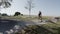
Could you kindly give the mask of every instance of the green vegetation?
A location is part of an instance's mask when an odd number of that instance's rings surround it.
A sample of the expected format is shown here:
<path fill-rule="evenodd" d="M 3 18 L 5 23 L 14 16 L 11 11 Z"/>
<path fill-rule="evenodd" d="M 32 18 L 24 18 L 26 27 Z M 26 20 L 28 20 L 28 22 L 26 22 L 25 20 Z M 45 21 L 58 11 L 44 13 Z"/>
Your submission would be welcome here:
<path fill-rule="evenodd" d="M 17 16 L 21 14 L 20 12 L 15 12 L 14 16 Z"/>
<path fill-rule="evenodd" d="M 24 34 L 28 34 L 26 33 L 31 34 L 60 34 L 60 21 L 56 22 L 58 23 L 52 23 L 50 22 L 46 24 L 38 25 L 31 25 L 24 29 L 23 30 L 22 32 L 24 32 Z M 30 18 L 28 16 L 24 16 L 18 15 L 20 16 L 4 16 L 4 18 L 8 19 L 21 20 L 27 21 L 30 20 L 35 20 L 39 18 L 35 16 L 34 16 Z M 46 16 L 48 17 L 44 16 L 43 19 L 44 19 L 53 18 L 51 17 L 50 17 Z M 20 32 L 16 33 L 16 34 L 20 34 L 18 33 Z M 2 15 L 2 17 L 3 17 L 3 16 Z"/>
<path fill-rule="evenodd" d="M 7 14 L 3 13 L 2 16 L 9 16 Z"/>
<path fill-rule="evenodd" d="M 50 22 L 46 24 L 38 25 L 31 25 L 24 29 L 23 29 L 25 33 L 23 34 L 28 34 L 26 33 L 31 34 L 60 34 L 60 21 L 56 22 L 58 23 L 52 23 Z M 27 20 L 25 21 L 29 20 L 33 20 L 38 19 L 38 17 L 34 17 L 36 16 L 30 18 L 25 16 L 23 16 L 17 17 L 17 16 L 14 18 L 18 17 L 16 18 L 18 19 Z M 53 18 L 51 17 L 50 17 L 46 16 L 48 17 L 44 16 L 43 19 L 44 19 Z M 22 32 L 23 32 L 23 31 L 22 30 Z"/>
<path fill-rule="evenodd" d="M 55 23 L 57 24 L 50 23 L 43 25 L 32 25 L 28 26 L 25 30 L 24 28 L 25 34 L 29 33 L 27 34 L 60 34 L 60 22 Z"/>
<path fill-rule="evenodd" d="M 20 20 L 28 21 L 29 19 L 29 21 L 32 20 L 38 20 L 38 16 L 34 16 L 33 14 L 30 18 L 28 15 L 19 15 L 17 16 L 0 16 L 0 17 L 8 19 Z M 46 16 L 43 16 L 43 19 L 53 18 L 50 16 L 51 17 Z"/>

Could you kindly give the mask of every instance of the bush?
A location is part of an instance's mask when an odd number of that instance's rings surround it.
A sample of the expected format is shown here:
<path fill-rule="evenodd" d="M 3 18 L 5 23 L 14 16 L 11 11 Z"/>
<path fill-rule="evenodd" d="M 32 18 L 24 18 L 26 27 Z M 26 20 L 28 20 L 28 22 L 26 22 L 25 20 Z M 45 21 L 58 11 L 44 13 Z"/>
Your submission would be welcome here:
<path fill-rule="evenodd" d="M 7 14 L 3 13 L 2 16 L 9 16 Z"/>
<path fill-rule="evenodd" d="M 15 12 L 14 16 L 17 16 L 21 14 L 20 12 Z"/>

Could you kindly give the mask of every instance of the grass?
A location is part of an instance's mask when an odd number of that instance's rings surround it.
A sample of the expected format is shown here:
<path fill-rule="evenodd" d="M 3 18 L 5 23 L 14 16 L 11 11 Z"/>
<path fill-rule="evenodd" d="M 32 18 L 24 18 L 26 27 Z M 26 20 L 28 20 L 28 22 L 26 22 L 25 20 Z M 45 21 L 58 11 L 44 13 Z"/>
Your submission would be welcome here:
<path fill-rule="evenodd" d="M 34 34 L 32 33 L 37 34 L 60 34 L 60 21 L 56 23 L 55 24 L 51 23 L 46 24 L 38 26 L 39 25 L 27 26 L 29 27 L 25 30 L 28 30 L 30 33 L 30 34 Z M 29 33 L 27 31 L 25 32 Z M 29 31 L 29 29 L 30 29 L 30 30 Z"/>
<path fill-rule="evenodd" d="M 60 34 L 60 21 L 56 23 L 50 23 L 49 21 L 49 23 L 38 26 L 39 25 L 32 25 L 28 26 L 28 28 L 23 30 L 26 32 L 24 33 L 33 34 Z M 38 17 L 34 17 L 28 18 L 30 17 L 25 17 L 21 19 L 24 20 L 34 20 L 38 19 Z M 53 18 L 48 16 L 43 16 L 43 19 Z"/>
<path fill-rule="evenodd" d="M 12 19 L 21 20 L 27 20 L 25 21 L 30 20 L 34 20 L 38 19 L 38 16 L 31 16 L 30 18 L 27 16 L 22 16 L 18 15 L 20 16 L 0 16 L 0 17 L 8 19 Z M 53 17 L 46 16 L 41 17 L 44 19 L 52 18 Z"/>
<path fill-rule="evenodd" d="M 25 30 L 24 28 L 25 33 L 32 34 L 60 34 L 60 21 L 56 23 L 50 23 L 49 21 L 49 23 L 38 26 L 39 25 L 32 25 L 28 26 Z M 23 20 L 25 21 L 38 19 L 38 17 L 34 16 L 36 17 L 31 17 L 31 18 L 23 16 L 14 16 L 6 17 L 6 16 L 2 18 L 12 19 Z M 53 18 L 48 16 L 43 16 L 43 19 Z"/>

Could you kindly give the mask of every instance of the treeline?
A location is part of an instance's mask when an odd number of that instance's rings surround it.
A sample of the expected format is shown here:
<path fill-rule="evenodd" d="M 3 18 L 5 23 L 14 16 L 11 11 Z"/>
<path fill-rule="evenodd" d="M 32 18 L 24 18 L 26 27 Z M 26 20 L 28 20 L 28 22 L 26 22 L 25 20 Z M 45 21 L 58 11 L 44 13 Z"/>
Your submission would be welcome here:
<path fill-rule="evenodd" d="M 24 15 L 19 12 L 14 12 L 16 13 L 12 16 L 18 16 L 19 15 L 23 16 Z M 9 16 L 9 15 L 5 13 L 1 14 L 0 12 L 0 16 Z"/>
<path fill-rule="evenodd" d="M 7 16 L 9 15 L 5 13 L 1 14 L 0 12 L 0 16 Z"/>

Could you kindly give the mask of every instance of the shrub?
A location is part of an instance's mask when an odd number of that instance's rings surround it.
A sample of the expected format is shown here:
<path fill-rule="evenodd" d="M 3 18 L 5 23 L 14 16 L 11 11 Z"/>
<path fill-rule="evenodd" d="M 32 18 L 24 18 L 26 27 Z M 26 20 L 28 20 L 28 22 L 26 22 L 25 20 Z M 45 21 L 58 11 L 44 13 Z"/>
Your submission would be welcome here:
<path fill-rule="evenodd" d="M 2 16 L 9 16 L 7 14 L 3 13 Z"/>
<path fill-rule="evenodd" d="M 21 14 L 20 12 L 15 12 L 14 16 L 17 16 Z"/>

